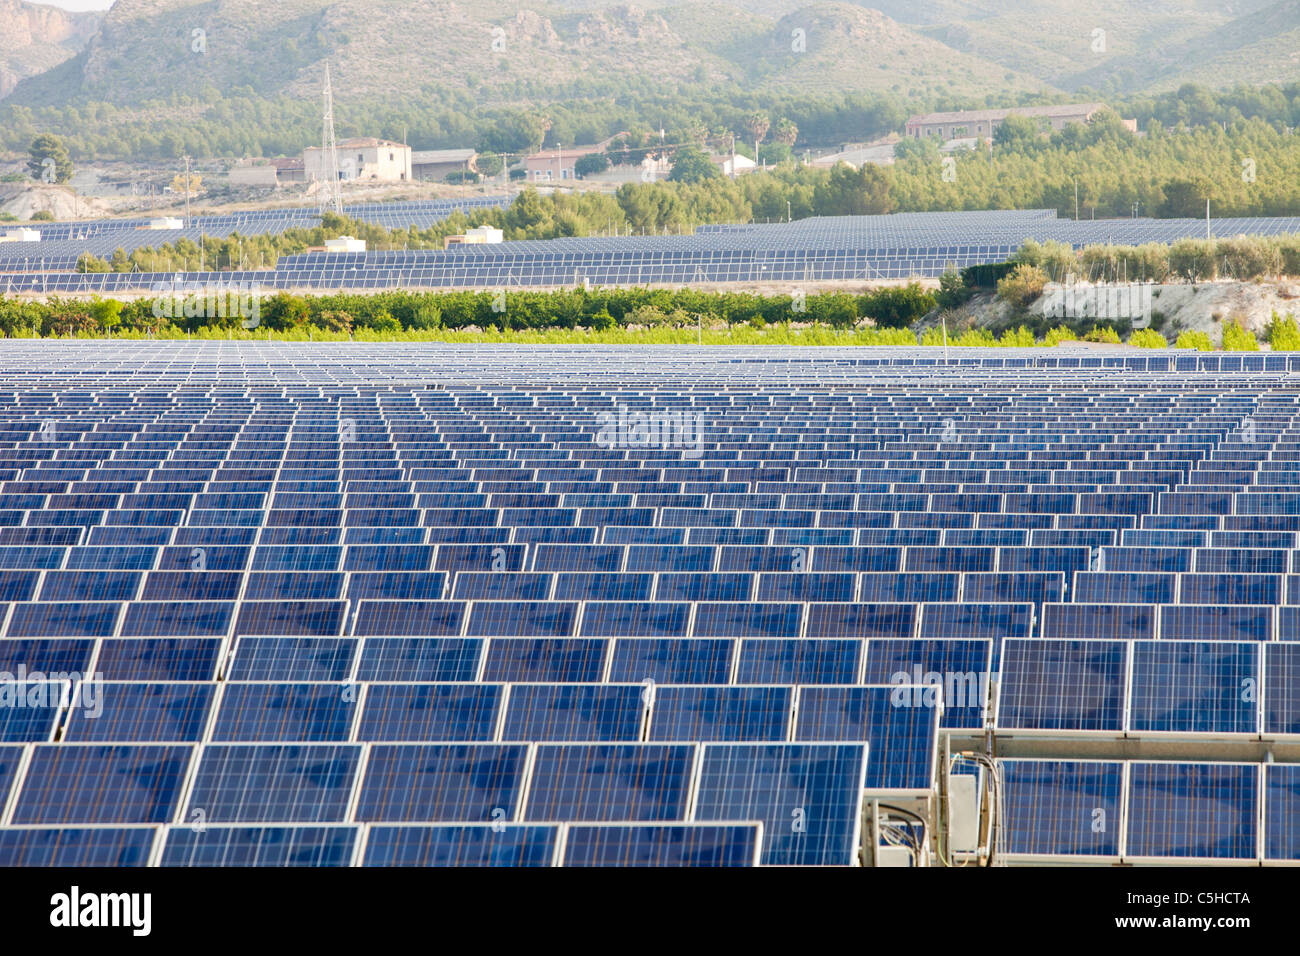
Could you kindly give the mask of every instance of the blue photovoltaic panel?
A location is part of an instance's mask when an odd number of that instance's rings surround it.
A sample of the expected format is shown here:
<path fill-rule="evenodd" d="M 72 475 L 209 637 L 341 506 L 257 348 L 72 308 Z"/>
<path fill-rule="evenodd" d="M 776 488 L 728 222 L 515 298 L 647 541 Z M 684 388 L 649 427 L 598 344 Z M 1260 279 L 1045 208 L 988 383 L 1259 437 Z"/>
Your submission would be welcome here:
<path fill-rule="evenodd" d="M 788 739 L 788 729 L 792 700 L 792 689 L 787 687 L 667 686 L 652 688 L 649 693 L 653 704 L 648 739 L 662 741 L 780 741 Z"/>
<path fill-rule="evenodd" d="M 371 826 L 367 840 L 364 866 L 546 867 L 552 864 L 559 827 L 554 826 L 469 824 L 433 826 Z"/>
<path fill-rule="evenodd" d="M 130 867 L 146 865 L 155 837 L 156 827 L 135 827 L 115 828 L 105 827 L 83 828 L 62 827 L 58 828 L 7 828 L 0 831 L 0 867 Z"/>
<path fill-rule="evenodd" d="M 1197 763 L 1131 763 L 1127 811 L 1127 857 L 1228 860 L 1255 859 L 1260 768 L 1254 765 Z"/>
<path fill-rule="evenodd" d="M 697 605 L 693 635 L 697 637 L 798 637 L 800 629 L 801 604 L 714 603 Z"/>
<path fill-rule="evenodd" d="M 1281 860 L 1292 861 L 1300 859 L 1300 829 L 1295 824 L 1300 815 L 1300 765 L 1271 763 L 1264 767 L 1265 802 L 1264 807 L 1264 854 L 1266 860 Z"/>
<path fill-rule="evenodd" d="M 195 602 L 184 604 L 165 602 L 137 602 L 128 605 L 120 633 L 124 637 L 221 637 L 228 632 L 235 607 L 234 603 L 210 602 Z"/>
<path fill-rule="evenodd" d="M 808 621 L 805 636 L 809 638 L 906 638 L 914 635 L 917 607 L 913 605 L 859 604 L 814 604 L 809 606 Z"/>
<path fill-rule="evenodd" d="M 851 865 L 856 854 L 867 749 L 864 745 L 832 744 L 705 744 L 694 818 L 699 821 L 760 820 L 764 827 L 764 844 L 761 862 L 773 865 Z"/>
<path fill-rule="evenodd" d="M 360 747 L 341 745 L 263 744 L 213 744 L 203 747 L 185 818 L 195 809 L 202 809 L 209 823 L 249 823 L 292 822 L 312 823 L 343 822 L 359 763 Z"/>
<path fill-rule="evenodd" d="M 353 685 L 230 683 L 225 687 L 211 737 L 213 741 L 229 742 L 246 741 L 342 742 L 348 740 L 357 708 L 357 688 Z"/>
<path fill-rule="evenodd" d="M 1134 644 L 1132 683 L 1129 724 L 1132 732 L 1219 734 L 1258 732 L 1258 690 L 1261 684 L 1259 644 L 1253 643 L 1213 643 L 1209 642 L 1159 641 L 1139 641 Z"/>
<path fill-rule="evenodd" d="M 362 785 L 355 819 L 374 822 L 505 822 L 513 819 L 521 788 L 527 755 L 524 745 L 476 744 L 377 745 L 372 746 Z"/>
<path fill-rule="evenodd" d="M 97 662 L 97 670 L 105 680 L 138 681 L 194 681 L 214 679 L 221 652 L 222 639 L 186 638 L 152 638 L 148 639 L 110 639 L 102 641 Z"/>
<path fill-rule="evenodd" d="M 391 638 L 371 637 L 365 639 L 362 645 L 357 673 L 358 681 L 473 681 L 477 675 L 484 642 L 475 639 L 439 638 Z"/>
<path fill-rule="evenodd" d="M 1154 638 L 1156 634 L 1156 606 L 1112 604 L 1048 604 L 1042 607 L 1041 637 L 1052 639 L 1073 640 L 1094 638 L 1108 640 L 1133 640 Z"/>
<path fill-rule="evenodd" d="M 153 824 L 167 822 L 174 816 L 193 748 L 184 746 L 51 744 L 37 747 L 22 784 L 12 822 L 19 824 Z"/>
<path fill-rule="evenodd" d="M 996 726 L 1004 730 L 1123 731 L 1124 703 L 1128 645 L 1124 642 L 1108 641 L 1010 640 L 1004 643 L 1001 667 L 1002 677 Z"/>
<path fill-rule="evenodd" d="M 302 637 L 244 637 L 239 640 L 226 674 L 226 679 L 232 681 L 322 681 L 341 682 L 349 677 L 357 642 L 351 639 Z"/>
<path fill-rule="evenodd" d="M 1230 641 L 1250 640 L 1267 641 L 1273 638 L 1273 607 L 1243 606 L 1170 605 L 1159 608 L 1159 638 L 1173 640 Z"/>
<path fill-rule="evenodd" d="M 563 684 L 559 685 L 514 684 L 510 689 L 502 737 L 506 741 L 562 742 L 567 741 L 637 741 L 641 739 L 645 703 L 642 686 L 635 685 Z"/>
<path fill-rule="evenodd" d="M 1300 734 L 1300 643 L 1287 642 L 1264 645 L 1264 657 L 1263 730 L 1266 735 L 1291 734 Z"/>
<path fill-rule="evenodd" d="M 985 722 L 991 667 L 992 642 L 988 640 L 955 639 L 951 640 L 874 640 L 867 643 L 863 684 L 941 684 L 944 689 L 940 727 L 946 729 L 983 729 Z"/>
<path fill-rule="evenodd" d="M 502 685 L 462 684 L 373 684 L 367 688 L 364 707 L 357 735 L 357 740 L 398 742 L 489 741 L 494 740 L 503 692 Z"/>
<path fill-rule="evenodd" d="M 51 739 L 65 707 L 73 703 L 73 689 L 68 681 L 0 681 L 0 742 L 47 741 Z"/>
<path fill-rule="evenodd" d="M 456 602 L 406 600 L 396 601 L 361 600 L 359 604 L 352 634 L 391 637 L 453 637 L 460 636 L 464 612 L 464 603 Z"/>
<path fill-rule="evenodd" d="M 804 640 L 742 640 L 736 682 L 744 684 L 856 684 L 863 640 L 808 639 Z"/>
<path fill-rule="evenodd" d="M 244 827 L 230 826 L 206 827 L 200 832 L 191 827 L 172 827 L 168 829 L 159 865 L 173 867 L 203 866 L 244 867 L 324 866 L 335 867 L 350 865 L 358 832 L 357 827 L 273 826 Z"/>
<path fill-rule="evenodd" d="M 646 603 L 630 604 L 597 602 L 589 602 L 584 607 L 582 619 L 581 634 L 586 637 L 686 637 L 690 611 L 690 604 Z"/>
<path fill-rule="evenodd" d="M 864 786 L 871 792 L 910 791 L 929 793 L 934 786 L 942 688 L 900 685 L 891 687 L 800 687 L 795 738 L 802 741 L 867 741 L 872 759 L 868 760 Z"/>
<path fill-rule="evenodd" d="M 614 682 L 631 682 L 642 683 L 648 680 L 658 684 L 719 684 L 728 682 L 736 641 L 730 640 L 664 638 L 660 639 L 622 639 L 614 642 L 609 679 Z"/>
<path fill-rule="evenodd" d="M 540 639 L 495 639 L 488 643 L 482 680 L 502 682 L 595 682 L 600 680 L 609 642 L 601 639 L 578 639 L 552 640 Z"/>
<path fill-rule="evenodd" d="M 63 740 L 75 741 L 118 742 L 197 742 L 202 739 L 216 691 L 215 685 L 196 683 L 119 683 L 93 682 L 77 691 L 77 706 L 70 709 Z"/>
<path fill-rule="evenodd" d="M 1000 761 L 1005 792 L 1003 800 L 1006 814 L 1004 852 L 1011 855 L 1050 857 L 1119 857 L 1124 764 L 1117 762 L 1021 759 Z"/>
<path fill-rule="evenodd" d="M 730 867 L 755 865 L 761 848 L 761 823 L 727 825 L 696 824 L 692 825 L 670 824 L 630 826 L 572 826 L 568 829 L 563 866 L 689 866 Z"/>
<path fill-rule="evenodd" d="M 530 821 L 662 821 L 685 820 L 691 772 L 695 753 L 695 745 L 639 744 L 539 745 L 524 817 Z"/>

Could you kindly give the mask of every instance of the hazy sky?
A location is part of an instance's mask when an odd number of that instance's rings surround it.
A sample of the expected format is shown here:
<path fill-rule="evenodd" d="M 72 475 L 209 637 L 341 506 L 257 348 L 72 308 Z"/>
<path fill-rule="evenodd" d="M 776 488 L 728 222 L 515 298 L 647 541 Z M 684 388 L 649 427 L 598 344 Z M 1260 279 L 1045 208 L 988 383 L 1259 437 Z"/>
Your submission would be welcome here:
<path fill-rule="evenodd" d="M 113 0 L 33 0 L 44 5 L 54 6 L 73 11 L 106 10 L 112 5 Z"/>

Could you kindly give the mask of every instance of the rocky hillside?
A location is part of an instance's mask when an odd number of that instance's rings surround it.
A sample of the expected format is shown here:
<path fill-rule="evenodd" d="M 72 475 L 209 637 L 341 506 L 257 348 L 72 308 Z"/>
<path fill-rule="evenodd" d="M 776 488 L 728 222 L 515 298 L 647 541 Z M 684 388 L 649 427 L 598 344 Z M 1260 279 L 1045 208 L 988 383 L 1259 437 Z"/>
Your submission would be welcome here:
<path fill-rule="evenodd" d="M 55 7 L 25 2 L 21 0 L 0 0 L 0 99 L 8 95 L 20 80 L 42 73 L 73 57 L 97 31 L 102 17 L 101 13 L 71 13 Z"/>

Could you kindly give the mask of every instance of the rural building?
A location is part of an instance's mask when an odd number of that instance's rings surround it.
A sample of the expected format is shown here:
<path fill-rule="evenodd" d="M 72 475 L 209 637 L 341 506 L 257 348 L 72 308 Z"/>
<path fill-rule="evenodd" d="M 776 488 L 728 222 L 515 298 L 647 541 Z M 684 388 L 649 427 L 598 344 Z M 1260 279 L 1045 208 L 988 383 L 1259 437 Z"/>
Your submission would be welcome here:
<path fill-rule="evenodd" d="M 484 244 L 497 244 L 504 241 L 504 235 L 503 230 L 489 226 L 481 226 L 467 230 L 466 234 L 446 236 L 444 247 L 465 244 L 471 245 Z"/>
<path fill-rule="evenodd" d="M 376 138 L 364 137 L 343 140 L 337 143 L 336 149 L 339 178 L 346 180 L 410 181 L 412 177 L 412 152 L 409 146 Z M 313 146 L 303 150 L 304 177 L 309 181 L 320 181 L 329 178 L 327 156 L 322 148 Z"/>
<path fill-rule="evenodd" d="M 755 171 L 757 164 L 752 160 L 740 154 L 731 155 L 727 154 L 711 155 L 712 162 L 719 167 L 724 176 L 730 177 Z"/>
<path fill-rule="evenodd" d="M 566 147 L 540 151 L 525 158 L 524 163 L 528 182 L 538 182 L 570 181 L 576 179 L 574 167 L 578 158 L 605 151 L 607 143 L 593 145 Z"/>
<path fill-rule="evenodd" d="M 1009 109 L 962 111 L 926 114 L 911 117 L 906 123 L 906 136 L 910 138 L 937 137 L 945 141 L 964 138 L 991 139 L 994 132 L 1009 115 L 1014 114 L 1036 120 L 1044 133 L 1061 130 L 1070 123 L 1088 123 L 1098 111 L 1104 108 L 1104 104 L 1094 102 L 1070 105 L 1027 107 Z M 1131 130 L 1136 130 L 1136 121 L 1125 121 Z"/>
<path fill-rule="evenodd" d="M 473 149 L 415 150 L 411 157 L 413 175 L 416 180 L 442 180 L 453 172 L 477 173 L 477 152 Z"/>

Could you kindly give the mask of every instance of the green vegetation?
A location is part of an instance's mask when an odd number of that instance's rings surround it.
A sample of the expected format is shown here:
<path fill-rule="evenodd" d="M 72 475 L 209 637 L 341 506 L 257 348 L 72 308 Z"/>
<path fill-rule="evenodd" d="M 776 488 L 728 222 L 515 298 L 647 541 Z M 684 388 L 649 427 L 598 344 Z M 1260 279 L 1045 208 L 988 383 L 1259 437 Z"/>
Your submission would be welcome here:
<path fill-rule="evenodd" d="M 1021 263 L 1016 266 L 1011 274 L 997 281 L 997 297 L 1016 307 L 1024 308 L 1040 297 L 1048 280 L 1047 274 L 1036 266 L 1025 263 Z"/>
<path fill-rule="evenodd" d="M 43 133 L 35 137 L 30 144 L 28 150 L 31 157 L 27 164 L 28 171 L 33 179 L 46 182 L 65 183 L 71 179 L 74 172 L 74 168 L 68 149 L 58 137 L 47 133 Z"/>
<path fill-rule="evenodd" d="M 1259 344 L 1254 334 L 1244 328 L 1240 321 L 1234 319 L 1224 325 L 1222 336 L 1222 347 L 1224 351 L 1259 351 Z"/>
<path fill-rule="evenodd" d="M 1117 331 L 1113 328 L 1109 326 L 1095 326 L 1091 331 L 1084 336 L 1084 340 L 1090 342 L 1109 344 L 1120 344 L 1120 338 Z"/>
<path fill-rule="evenodd" d="M 1161 349 L 1168 347 L 1168 340 L 1158 332 L 1149 328 L 1145 328 L 1133 331 L 1128 341 L 1129 345 L 1140 348 Z"/>
<path fill-rule="evenodd" d="M 1176 341 L 1175 347 L 1179 349 L 1187 349 L 1201 351 L 1214 351 L 1214 345 L 1207 334 L 1201 331 L 1188 330 L 1180 333 Z"/>
<path fill-rule="evenodd" d="M 1294 315 L 1289 313 L 1285 316 L 1280 316 L 1277 312 L 1273 312 L 1265 333 L 1273 351 L 1300 351 L 1300 328 Z"/>

